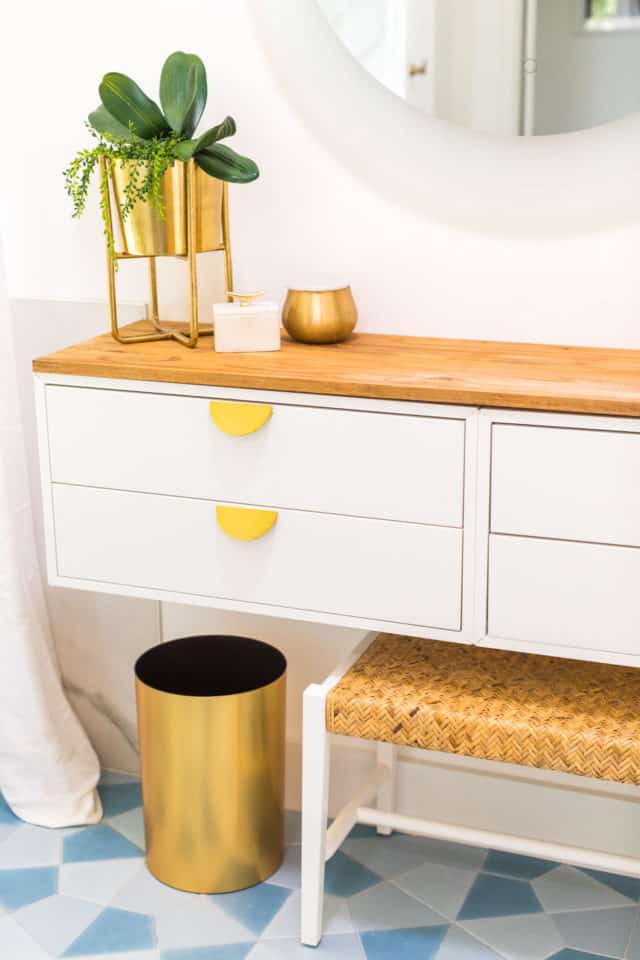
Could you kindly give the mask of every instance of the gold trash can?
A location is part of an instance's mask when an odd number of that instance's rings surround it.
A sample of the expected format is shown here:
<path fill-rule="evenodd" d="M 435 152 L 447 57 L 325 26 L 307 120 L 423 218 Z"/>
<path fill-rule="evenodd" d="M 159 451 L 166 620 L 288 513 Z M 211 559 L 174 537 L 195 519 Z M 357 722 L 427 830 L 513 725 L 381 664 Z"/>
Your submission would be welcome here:
<path fill-rule="evenodd" d="M 284 851 L 283 812 L 286 661 L 281 651 L 256 639 L 231 636 L 196 636 L 178 639 L 155 646 L 140 657 L 135 664 L 136 691 L 147 865 L 157 879 L 181 890 L 200 893 L 221 893 L 245 888 L 267 879 L 281 864 Z"/>

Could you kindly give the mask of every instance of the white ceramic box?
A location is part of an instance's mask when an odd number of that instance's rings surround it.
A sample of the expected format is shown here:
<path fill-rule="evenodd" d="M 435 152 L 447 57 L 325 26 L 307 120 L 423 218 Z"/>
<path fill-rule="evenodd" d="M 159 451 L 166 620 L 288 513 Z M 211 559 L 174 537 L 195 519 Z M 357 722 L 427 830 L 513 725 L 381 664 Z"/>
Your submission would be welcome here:
<path fill-rule="evenodd" d="M 255 295 L 238 296 L 240 302 L 213 304 L 214 324 L 214 349 L 218 352 L 251 352 L 274 351 L 280 349 L 280 309 L 276 303 L 269 301 L 251 302 Z"/>

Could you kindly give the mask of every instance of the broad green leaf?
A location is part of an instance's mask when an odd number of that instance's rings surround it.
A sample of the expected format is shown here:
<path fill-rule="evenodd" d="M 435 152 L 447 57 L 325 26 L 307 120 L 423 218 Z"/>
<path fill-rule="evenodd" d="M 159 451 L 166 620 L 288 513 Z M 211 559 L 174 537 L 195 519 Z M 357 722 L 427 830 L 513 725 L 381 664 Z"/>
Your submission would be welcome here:
<path fill-rule="evenodd" d="M 259 175 L 259 170 L 254 161 L 238 154 L 230 148 L 220 143 L 216 143 L 197 154 L 196 163 L 209 175 L 228 182 L 245 183 L 255 180 Z"/>
<path fill-rule="evenodd" d="M 179 142 L 175 148 L 175 155 L 177 159 L 186 162 L 191 159 L 194 153 L 197 142 L 197 140 L 192 139 Z"/>
<path fill-rule="evenodd" d="M 141 142 L 141 138 L 132 132 L 112 116 L 102 104 L 98 108 L 89 115 L 88 120 L 93 129 L 100 133 L 126 140 L 128 142 Z"/>
<path fill-rule="evenodd" d="M 195 55 L 177 51 L 168 57 L 162 69 L 160 84 L 160 101 L 168 122 L 174 131 L 186 137 L 191 138 L 199 122 L 207 100 L 207 86 L 206 71 L 202 60 Z"/>
<path fill-rule="evenodd" d="M 140 88 L 128 77 L 120 73 L 111 72 L 105 75 L 99 88 L 100 98 L 108 113 L 128 129 L 130 122 L 136 134 L 143 139 L 151 139 L 167 133 L 168 125 L 157 104 L 148 98 Z"/>
<path fill-rule="evenodd" d="M 185 140 L 178 143 L 175 149 L 175 154 L 178 159 L 186 162 L 197 154 L 221 139 L 231 136 L 236 132 L 236 125 L 233 117 L 227 116 L 221 123 L 208 130 L 200 137 L 196 139 Z"/>
<path fill-rule="evenodd" d="M 199 137 L 195 142 L 193 153 L 196 154 L 222 139 L 235 135 L 236 129 L 235 121 L 231 116 L 227 116 L 222 122 L 211 128 Z"/>

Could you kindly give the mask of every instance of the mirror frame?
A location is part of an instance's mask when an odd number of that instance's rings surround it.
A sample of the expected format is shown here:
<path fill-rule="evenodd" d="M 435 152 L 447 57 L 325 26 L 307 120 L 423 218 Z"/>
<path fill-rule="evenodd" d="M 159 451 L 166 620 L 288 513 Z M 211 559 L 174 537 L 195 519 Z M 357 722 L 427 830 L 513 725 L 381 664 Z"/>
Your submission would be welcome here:
<path fill-rule="evenodd" d="M 630 224 L 640 219 L 640 112 L 593 129 L 553 136 L 523 137 L 478 134 L 422 113 L 386 89 L 354 59 L 335 34 L 315 0 L 248 0 L 254 27 L 268 63 L 286 99 L 325 149 L 330 150 L 344 167 L 392 203 L 455 226 L 499 233 L 545 234 L 592 231 Z"/>

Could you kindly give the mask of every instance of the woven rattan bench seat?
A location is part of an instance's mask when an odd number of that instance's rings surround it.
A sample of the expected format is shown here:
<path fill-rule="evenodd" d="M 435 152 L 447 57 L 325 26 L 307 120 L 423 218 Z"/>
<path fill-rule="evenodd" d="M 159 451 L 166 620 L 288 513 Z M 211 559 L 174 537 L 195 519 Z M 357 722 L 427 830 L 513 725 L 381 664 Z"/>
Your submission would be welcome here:
<path fill-rule="evenodd" d="M 468 756 L 572 773 L 600 779 L 640 784 L 640 669 L 505 651 L 381 633 L 327 697 L 327 729 L 332 733 Z"/>

